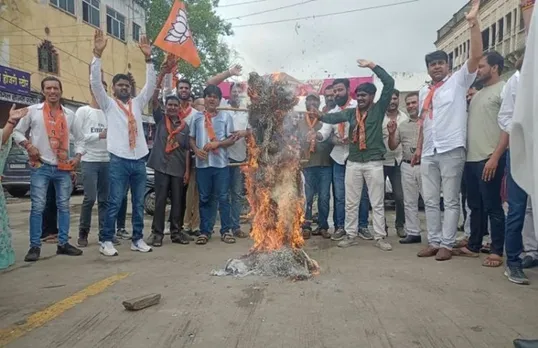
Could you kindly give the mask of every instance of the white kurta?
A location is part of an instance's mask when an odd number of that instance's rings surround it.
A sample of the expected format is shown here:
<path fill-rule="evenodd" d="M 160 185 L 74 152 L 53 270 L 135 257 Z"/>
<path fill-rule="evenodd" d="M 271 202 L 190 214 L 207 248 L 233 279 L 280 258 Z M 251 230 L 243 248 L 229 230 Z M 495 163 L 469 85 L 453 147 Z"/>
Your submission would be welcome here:
<path fill-rule="evenodd" d="M 538 97 L 538 83 L 537 79 L 538 73 L 538 64 L 536 61 L 538 58 L 538 31 L 537 14 L 534 10 L 526 44 L 526 51 L 517 92 L 516 102 L 510 137 L 510 150 L 512 154 L 518 154 L 511 156 L 511 167 L 512 175 L 517 184 L 531 196 L 534 202 L 538 202 L 538 176 L 535 174 L 538 173 L 538 142 L 534 142 L 534 137 L 538 132 Z M 538 232 L 538 214 L 534 214 L 534 225 L 535 233 Z"/>

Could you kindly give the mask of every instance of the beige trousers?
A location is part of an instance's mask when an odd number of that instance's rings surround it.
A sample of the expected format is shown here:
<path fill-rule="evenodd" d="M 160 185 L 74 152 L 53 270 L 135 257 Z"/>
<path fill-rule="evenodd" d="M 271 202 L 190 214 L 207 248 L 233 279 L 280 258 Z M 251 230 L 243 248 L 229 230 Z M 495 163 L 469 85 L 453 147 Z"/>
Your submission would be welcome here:
<path fill-rule="evenodd" d="M 199 194 L 196 181 L 196 168 L 192 167 L 187 192 L 186 203 L 186 207 L 184 220 L 183 229 L 188 230 L 194 230 L 199 229 L 200 222 L 199 207 Z"/>

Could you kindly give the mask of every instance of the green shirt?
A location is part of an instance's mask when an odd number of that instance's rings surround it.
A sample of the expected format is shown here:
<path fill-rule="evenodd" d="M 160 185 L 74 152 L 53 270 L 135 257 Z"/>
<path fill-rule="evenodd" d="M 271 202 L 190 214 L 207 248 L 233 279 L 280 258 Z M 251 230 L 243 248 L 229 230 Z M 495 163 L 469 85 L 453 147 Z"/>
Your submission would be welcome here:
<path fill-rule="evenodd" d="M 382 161 L 386 152 L 386 148 L 383 139 L 383 122 L 386 111 L 390 103 L 394 89 L 394 80 L 381 66 L 377 66 L 372 70 L 383 83 L 383 87 L 380 98 L 369 110 L 365 122 L 366 146 L 366 150 L 360 150 L 358 143 L 350 143 L 348 160 L 352 162 L 359 162 Z M 353 108 L 334 113 L 326 114 L 321 117 L 321 122 L 332 124 L 337 124 L 343 122 L 350 122 L 348 138 L 352 140 L 354 131 L 357 124 L 356 117 L 356 109 Z"/>
<path fill-rule="evenodd" d="M 307 116 L 305 114 L 305 119 L 300 121 L 298 126 L 299 126 L 301 145 L 301 157 L 309 161 L 303 165 L 304 168 L 321 166 L 322 167 L 332 166 L 332 161 L 330 156 L 333 146 L 329 139 L 325 141 L 321 142 L 315 140 L 315 149 L 313 153 L 310 153 L 310 142 L 307 141 L 307 137 L 309 130 L 306 119 Z M 316 132 L 320 130 L 322 126 L 322 122 L 318 122 L 314 127 L 314 131 Z"/>

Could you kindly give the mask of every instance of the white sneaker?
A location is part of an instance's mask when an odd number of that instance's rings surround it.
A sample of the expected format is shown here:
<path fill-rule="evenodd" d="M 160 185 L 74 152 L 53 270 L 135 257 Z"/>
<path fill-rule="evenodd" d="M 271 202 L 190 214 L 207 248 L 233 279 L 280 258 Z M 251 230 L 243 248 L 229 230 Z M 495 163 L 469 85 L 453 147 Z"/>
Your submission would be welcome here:
<path fill-rule="evenodd" d="M 139 240 L 131 243 L 131 250 L 133 251 L 137 251 L 145 253 L 153 251 L 152 250 L 152 248 L 146 244 L 146 242 L 142 239 Z"/>
<path fill-rule="evenodd" d="M 118 256 L 118 252 L 111 241 L 101 242 L 100 245 L 99 251 L 102 255 L 107 256 Z"/>
<path fill-rule="evenodd" d="M 384 239 L 378 239 L 374 245 L 383 251 L 391 251 L 392 249 L 392 247 L 390 243 Z"/>
<path fill-rule="evenodd" d="M 164 231 L 164 235 L 169 235 L 171 234 L 170 229 L 170 223 L 168 222 L 167 221 L 166 226 Z"/>

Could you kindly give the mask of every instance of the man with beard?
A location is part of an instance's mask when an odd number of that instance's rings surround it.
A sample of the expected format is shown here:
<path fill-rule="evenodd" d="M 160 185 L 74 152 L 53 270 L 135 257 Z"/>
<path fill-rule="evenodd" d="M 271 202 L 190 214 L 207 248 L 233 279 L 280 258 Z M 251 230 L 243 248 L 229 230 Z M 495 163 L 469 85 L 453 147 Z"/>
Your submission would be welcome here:
<path fill-rule="evenodd" d="M 330 238 L 328 220 L 330 205 L 330 191 L 332 172 L 332 165 L 330 155 L 333 146 L 328 139 L 320 142 L 316 140 L 317 132 L 322 128 L 322 124 L 314 114 L 306 113 L 304 119 L 300 121 L 298 125 L 301 142 L 302 158 L 309 161 L 303 165 L 303 171 L 305 186 L 306 205 L 305 220 L 303 227 L 303 237 L 306 239 L 310 238 L 311 234 L 321 235 L 325 238 Z M 315 93 L 309 93 L 306 99 L 306 110 L 310 112 L 319 112 L 320 102 L 319 96 Z M 318 227 L 316 231 L 312 232 L 311 226 L 313 218 L 312 209 L 315 195 L 317 197 L 318 219 L 317 223 Z"/>
<path fill-rule="evenodd" d="M 333 241 L 340 241 L 345 238 L 346 234 L 344 227 L 345 223 L 345 211 L 346 207 L 345 188 L 345 177 L 346 163 L 349 153 L 349 141 L 348 137 L 349 129 L 349 122 L 343 122 L 336 125 L 328 124 L 324 124 L 318 134 L 318 140 L 323 141 L 329 138 L 334 146 L 330 155 L 333 161 L 332 176 L 332 183 L 334 203 L 333 219 L 335 230 L 331 238 Z M 339 112 L 345 109 L 352 109 L 357 107 L 357 101 L 350 96 L 349 92 L 350 80 L 345 79 L 335 79 L 332 86 L 334 102 L 335 106 L 327 112 L 332 113 Z M 367 187 L 364 182 L 359 209 L 359 228 L 358 233 L 359 237 L 368 240 L 374 239 L 368 229 L 369 204 Z"/>
<path fill-rule="evenodd" d="M 387 123 L 388 143 L 388 148 L 393 151 L 401 146 L 402 157 L 401 164 L 401 182 L 403 193 L 406 227 L 405 236 L 398 242 L 401 244 L 421 243 L 420 224 L 418 206 L 419 194 L 422 194 L 422 186 L 420 168 L 419 166 L 410 166 L 418 139 L 419 131 L 418 103 L 419 99 L 419 95 L 416 91 L 407 95 L 405 99 L 406 106 L 409 118 L 402 122 L 398 122 L 397 119 L 392 119 Z"/>
<path fill-rule="evenodd" d="M 402 187 L 401 173 L 400 166 L 402 159 L 402 150 L 401 146 L 397 146 L 394 150 L 389 149 L 388 142 L 389 134 L 387 126 L 391 121 L 394 121 L 398 127 L 409 120 L 408 116 L 399 110 L 399 97 L 400 93 L 398 90 L 394 90 L 383 124 L 383 133 L 384 139 L 387 149 L 384 162 L 384 179 L 389 178 L 392 188 L 392 192 L 394 196 L 396 211 L 396 215 L 395 226 L 397 234 L 400 238 L 404 238 L 405 234 L 404 227 L 405 223 L 404 198 Z"/>
<path fill-rule="evenodd" d="M 155 143 L 147 165 L 155 170 L 155 209 L 152 226 L 152 234 L 149 240 L 149 244 L 156 247 L 161 247 L 164 235 L 166 199 L 171 196 L 171 213 L 170 225 L 171 239 L 173 243 L 188 244 L 190 239 L 181 230 L 183 223 L 182 215 L 185 192 L 185 186 L 189 181 L 190 158 L 189 147 L 189 128 L 185 119 L 180 117 L 180 100 L 176 95 L 166 97 L 165 105 L 165 116 L 160 112 L 153 112 L 156 124 Z"/>
<path fill-rule="evenodd" d="M 201 220 L 200 227 L 200 236 L 197 237 L 196 244 L 201 245 L 207 244 L 213 232 L 217 207 L 218 206 L 221 222 L 221 241 L 230 244 L 236 241 L 231 229 L 231 222 L 229 192 L 229 160 L 227 148 L 234 144 L 233 127 L 233 121 L 229 112 L 217 110 L 222 98 L 222 93 L 219 87 L 211 84 L 204 89 L 205 111 L 197 113 L 192 120 L 190 130 L 190 145 L 196 156 L 197 180 L 200 203 L 199 207 Z"/>
<path fill-rule="evenodd" d="M 437 51 L 426 55 L 425 60 L 432 84 L 421 89 L 419 103 L 422 126 L 412 165 L 421 164 L 422 180 L 428 232 L 429 246 L 418 253 L 418 257 L 435 257 L 438 262 L 451 259 L 458 226 L 461 181 L 465 162 L 465 153 L 467 125 L 466 97 L 468 90 L 475 80 L 479 62 L 482 57 L 483 44 L 478 19 L 480 0 L 472 0 L 470 10 L 466 17 L 470 30 L 470 57 L 459 70 L 449 76 L 449 62 L 447 52 Z M 441 224 L 440 200 L 441 186 L 444 200 L 444 219 Z"/>
<path fill-rule="evenodd" d="M 151 99 L 156 85 L 156 78 L 151 57 L 151 46 L 148 39 L 143 35 L 140 40 L 139 47 L 146 62 L 146 83 L 137 97 L 131 98 L 131 82 L 128 75 L 118 74 L 114 76 L 112 82 L 114 94 L 114 99 L 108 96 L 102 84 L 101 73 L 101 58 L 107 44 L 107 39 L 101 30 L 95 30 L 94 41 L 93 58 L 90 67 L 91 71 L 90 82 L 92 91 L 107 120 L 107 149 L 110 153 L 109 194 L 109 205 L 100 248 L 100 253 L 106 256 L 114 256 L 119 255 L 113 244 L 115 222 L 121 205 L 128 187 L 131 187 L 132 209 L 132 225 L 133 229 L 131 251 L 149 252 L 153 249 L 147 245 L 143 239 L 144 217 L 144 197 L 146 186 L 146 164 L 144 160 L 148 153 L 148 148 L 143 130 L 142 117 L 143 110 Z"/>
<path fill-rule="evenodd" d="M 248 237 L 247 233 L 241 230 L 240 221 L 240 217 L 244 207 L 245 199 L 244 195 L 245 187 L 245 180 L 240 166 L 233 166 L 229 168 L 229 190 L 231 209 L 231 214 L 232 232 L 235 237 L 242 238 Z M 230 111 L 233 122 L 233 127 L 236 137 L 236 142 L 227 149 L 230 162 L 235 164 L 245 162 L 247 157 L 247 148 L 245 136 L 249 127 L 248 120 L 248 113 L 244 111 Z M 236 108 L 240 108 L 241 95 L 242 91 L 241 84 L 232 82 L 230 86 L 230 97 L 228 101 L 222 100 L 221 106 Z M 239 65 L 235 65 L 228 71 L 217 75 L 211 78 L 207 82 L 208 85 L 218 85 L 227 78 L 233 76 L 240 76 L 243 68 Z"/>
<path fill-rule="evenodd" d="M 361 68 L 369 68 L 376 74 L 383 84 L 383 89 L 379 101 L 374 103 L 375 96 L 377 89 L 373 83 L 365 83 L 358 86 L 355 92 L 357 99 L 357 109 L 345 109 L 339 112 L 325 114 L 319 118 L 322 122 L 337 125 L 341 123 L 349 122 L 349 131 L 341 136 L 342 142 L 347 143 L 350 138 L 349 153 L 345 173 L 345 230 L 348 237 L 338 243 L 338 247 L 347 247 L 358 244 L 358 213 L 359 203 L 365 180 L 368 187 L 368 192 L 373 211 L 373 217 L 376 246 L 385 252 L 393 249 L 390 243 L 385 239 L 387 234 L 385 229 L 384 198 L 383 162 L 386 150 L 383 138 L 382 126 L 385 113 L 390 102 L 394 87 L 394 79 L 381 67 L 370 61 L 359 59 L 358 63 Z"/>
<path fill-rule="evenodd" d="M 508 134 L 500 129 L 497 119 L 501 104 L 501 93 L 505 84 L 500 77 L 504 67 L 504 58 L 498 53 L 494 51 L 485 54 L 478 64 L 477 80 L 483 87 L 472 98 L 469 105 L 467 147 L 467 157 L 464 170 L 467 193 L 467 203 L 471 211 L 470 218 L 471 233 L 467 246 L 454 250 L 454 254 L 469 257 L 478 257 L 481 249 L 483 236 L 488 233 L 488 216 L 491 223 L 491 254 L 484 260 L 483 265 L 487 267 L 498 267 L 502 265 L 504 248 L 505 216 L 501 199 L 501 189 L 505 168 L 506 158 L 505 153 L 509 142 Z"/>
<path fill-rule="evenodd" d="M 324 90 L 323 95 L 324 93 L 324 100 L 325 104 L 322 110 L 325 114 L 326 113 L 333 109 L 336 105 L 334 98 L 334 94 L 333 85 L 328 85 Z"/>
<path fill-rule="evenodd" d="M 70 222 L 70 214 L 69 203 L 72 191 L 71 171 L 73 172 L 78 164 L 84 151 L 84 141 L 82 136 L 74 125 L 75 117 L 74 113 L 60 104 L 63 91 L 62 84 L 58 78 L 50 76 L 41 81 L 41 92 L 45 98 L 44 103 L 28 106 L 28 114 L 16 126 L 13 136 L 15 141 L 28 152 L 30 164 L 34 167 L 31 174 L 31 210 L 29 218 L 30 232 L 30 248 L 25 258 L 25 262 L 35 262 L 40 258 L 43 221 L 43 213 L 45 209 L 48 187 L 54 185 L 56 196 L 57 211 L 53 212 L 58 215 L 58 237 L 57 254 L 76 256 L 82 255 L 82 251 L 68 243 Z M 71 159 L 69 142 L 70 134 L 74 136 L 76 155 Z M 25 135 L 30 128 L 32 132 L 31 140 L 27 139 Z"/>

